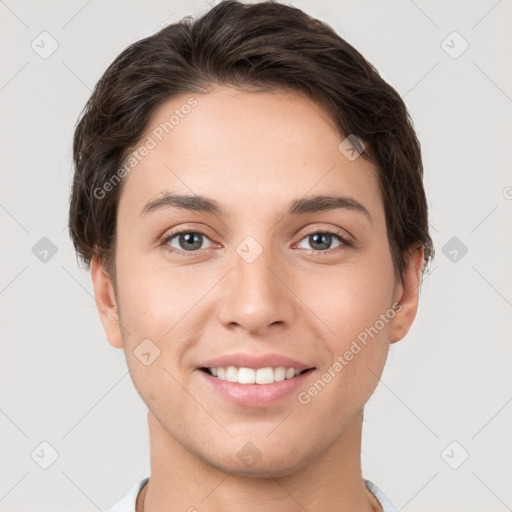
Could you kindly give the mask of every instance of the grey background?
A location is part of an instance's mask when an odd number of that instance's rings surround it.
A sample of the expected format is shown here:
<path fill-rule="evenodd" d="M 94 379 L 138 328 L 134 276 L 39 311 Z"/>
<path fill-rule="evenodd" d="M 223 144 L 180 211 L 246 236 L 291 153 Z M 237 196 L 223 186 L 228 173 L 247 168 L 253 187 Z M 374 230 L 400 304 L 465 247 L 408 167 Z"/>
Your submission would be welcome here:
<path fill-rule="evenodd" d="M 422 286 L 419 315 L 408 337 L 393 346 L 380 384 L 366 408 L 362 450 L 363 475 L 380 486 L 401 511 L 512 511 L 512 442 L 511 329 L 512 275 L 510 266 L 512 189 L 511 162 L 511 1 L 328 1 L 294 0 L 293 4 L 328 23 L 362 52 L 406 100 L 422 143 L 433 236 L 438 254 L 432 272 Z M 71 170 L 70 157 L 73 126 L 93 87 L 109 63 L 130 43 L 187 14 L 207 10 L 204 0 L 184 1 L 57 0 L 41 1 L 0 0 L 1 67 L 0 84 L 2 163 L 0 214 L 2 232 L 0 290 L 2 314 L 0 356 L 0 511 L 101 511 L 120 499 L 139 479 L 149 475 L 149 449 L 145 407 L 130 381 L 123 352 L 112 348 L 106 340 L 97 316 L 89 274 L 78 267 L 66 227 Z M 43 30 L 58 42 L 58 49 L 45 60 L 31 48 L 32 41 L 40 45 Z M 48 442 L 59 455 L 47 470 L 39 466 L 51 462 L 51 448 L 40 443 Z M 44 254 L 45 237 L 52 241 L 57 252 Z M 470 47 L 455 59 L 465 43 L 451 32 L 457 31 Z M 45 39 L 44 48 L 51 49 L 51 40 Z"/>

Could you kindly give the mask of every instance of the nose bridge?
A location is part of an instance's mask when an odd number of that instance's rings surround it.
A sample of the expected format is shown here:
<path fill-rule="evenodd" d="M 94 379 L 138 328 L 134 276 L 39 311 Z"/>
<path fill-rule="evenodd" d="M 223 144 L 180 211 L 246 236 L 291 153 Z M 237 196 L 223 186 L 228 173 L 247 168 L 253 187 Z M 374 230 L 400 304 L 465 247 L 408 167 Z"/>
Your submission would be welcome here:
<path fill-rule="evenodd" d="M 235 249 L 232 256 L 232 269 L 225 281 L 224 287 L 223 302 L 220 309 L 220 319 L 224 325 L 237 324 L 249 331 L 257 331 L 263 329 L 277 322 L 288 323 L 292 320 L 293 308 L 290 295 L 283 283 L 276 276 L 279 272 L 280 265 L 271 247 L 270 237 L 266 237 L 267 243 L 265 247 L 253 237 L 246 237 Z"/>

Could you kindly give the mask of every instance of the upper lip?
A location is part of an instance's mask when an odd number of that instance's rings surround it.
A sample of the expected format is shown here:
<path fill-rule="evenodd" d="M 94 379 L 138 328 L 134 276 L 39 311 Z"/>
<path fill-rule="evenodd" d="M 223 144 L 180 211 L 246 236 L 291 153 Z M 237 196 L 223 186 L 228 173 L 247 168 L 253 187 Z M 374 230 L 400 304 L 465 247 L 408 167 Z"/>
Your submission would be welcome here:
<path fill-rule="evenodd" d="M 297 360 L 284 355 L 276 354 L 252 354 L 237 353 L 233 354 L 228 354 L 205 361 L 198 368 L 213 368 L 233 366 L 238 368 L 243 367 L 255 369 L 269 367 L 279 367 L 294 368 L 300 370 L 315 368 L 314 366 Z"/>

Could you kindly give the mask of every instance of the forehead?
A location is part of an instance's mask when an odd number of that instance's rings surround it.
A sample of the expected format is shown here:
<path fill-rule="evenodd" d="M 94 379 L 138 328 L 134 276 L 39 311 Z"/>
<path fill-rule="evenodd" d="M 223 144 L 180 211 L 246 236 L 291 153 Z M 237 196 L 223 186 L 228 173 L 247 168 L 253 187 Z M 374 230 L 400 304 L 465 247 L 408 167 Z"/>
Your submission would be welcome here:
<path fill-rule="evenodd" d="M 144 135 L 135 150 L 140 154 L 129 173 L 121 198 L 121 203 L 129 201 L 131 207 L 143 208 L 146 201 L 168 191 L 214 197 L 229 209 L 229 205 L 244 204 L 253 214 L 255 205 L 261 208 L 307 195 L 335 193 L 355 197 L 370 208 L 381 209 L 378 181 L 374 167 L 363 156 L 351 161 L 338 148 L 344 137 L 335 126 L 330 116 L 322 107 L 303 95 L 289 91 L 247 92 L 225 87 L 220 87 L 207 94 L 188 94 L 171 98 L 155 112 Z M 141 151 L 144 146 L 150 149 Z"/>

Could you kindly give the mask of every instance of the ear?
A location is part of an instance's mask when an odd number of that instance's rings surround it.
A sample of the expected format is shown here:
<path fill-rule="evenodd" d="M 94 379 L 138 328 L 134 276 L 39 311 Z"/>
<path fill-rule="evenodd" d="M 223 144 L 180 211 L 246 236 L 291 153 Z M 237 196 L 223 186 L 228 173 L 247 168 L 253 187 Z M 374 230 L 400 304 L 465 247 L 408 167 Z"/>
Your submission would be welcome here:
<path fill-rule="evenodd" d="M 390 338 L 390 343 L 394 343 L 402 339 L 408 332 L 416 316 L 418 305 L 419 288 L 421 283 L 422 270 L 424 253 L 423 246 L 412 248 L 405 254 L 405 260 L 406 266 L 403 276 L 403 280 L 398 282 L 396 287 L 394 304 L 401 304 L 395 309 L 396 314 L 391 323 Z"/>
<path fill-rule="evenodd" d="M 93 284 L 96 303 L 101 322 L 109 342 L 114 348 L 123 348 L 124 346 L 119 318 L 118 307 L 114 291 L 114 286 L 111 278 L 107 273 L 99 256 L 95 254 L 91 261 L 91 273 Z"/>

